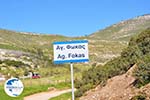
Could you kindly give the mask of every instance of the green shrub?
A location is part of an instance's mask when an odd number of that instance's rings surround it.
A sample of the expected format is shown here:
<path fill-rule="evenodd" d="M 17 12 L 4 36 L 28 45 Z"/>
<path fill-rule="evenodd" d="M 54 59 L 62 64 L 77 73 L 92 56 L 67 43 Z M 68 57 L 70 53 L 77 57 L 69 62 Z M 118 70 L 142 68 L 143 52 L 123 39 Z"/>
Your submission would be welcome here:
<path fill-rule="evenodd" d="M 81 87 L 80 90 L 80 91 L 75 92 L 75 96 L 78 97 L 82 96 L 83 94 L 84 93 L 94 87 L 93 86 L 93 85 L 89 83 L 90 84 L 87 84 Z"/>
<path fill-rule="evenodd" d="M 137 65 L 138 65 L 138 67 L 134 74 L 134 75 L 137 79 L 137 83 L 135 84 L 136 88 L 137 86 L 138 88 L 147 84 L 150 82 L 150 61 L 149 63 L 150 59 L 150 55 L 144 57 L 143 58 L 141 61 L 139 61 Z"/>
<path fill-rule="evenodd" d="M 135 96 L 129 100 L 146 100 L 146 99 L 145 95 L 138 95 L 136 96 Z"/>
<path fill-rule="evenodd" d="M 20 61 L 9 60 L 5 60 L 2 62 L 9 66 L 19 67 L 24 66 L 28 66 L 30 65 L 24 64 L 24 63 Z"/>

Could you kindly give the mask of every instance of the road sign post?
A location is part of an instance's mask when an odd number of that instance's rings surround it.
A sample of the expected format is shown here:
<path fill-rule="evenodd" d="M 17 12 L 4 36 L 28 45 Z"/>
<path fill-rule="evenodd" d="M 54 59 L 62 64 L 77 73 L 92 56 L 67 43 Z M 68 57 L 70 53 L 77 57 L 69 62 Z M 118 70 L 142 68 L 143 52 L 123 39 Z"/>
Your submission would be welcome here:
<path fill-rule="evenodd" d="M 88 41 L 86 40 L 78 40 L 74 41 L 69 41 L 59 42 L 55 42 L 53 43 L 54 53 L 54 63 L 57 64 L 70 63 L 71 75 L 72 92 L 72 100 L 74 100 L 75 96 L 74 95 L 74 85 L 73 70 L 73 63 L 82 62 L 87 62 L 89 61 L 88 48 Z"/>
<path fill-rule="evenodd" d="M 73 63 L 70 64 L 71 74 L 71 80 L 72 92 L 72 100 L 76 99 L 75 98 L 74 93 L 74 83 L 73 70 Z"/>

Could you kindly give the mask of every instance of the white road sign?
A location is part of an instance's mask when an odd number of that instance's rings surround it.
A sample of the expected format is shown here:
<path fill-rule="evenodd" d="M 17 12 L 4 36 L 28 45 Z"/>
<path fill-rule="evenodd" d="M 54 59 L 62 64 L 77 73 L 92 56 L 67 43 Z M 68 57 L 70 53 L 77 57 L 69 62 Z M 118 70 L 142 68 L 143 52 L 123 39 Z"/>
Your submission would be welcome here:
<path fill-rule="evenodd" d="M 55 64 L 66 63 L 81 62 L 85 62 L 89 61 L 88 50 L 88 41 L 86 40 L 77 40 L 75 41 L 71 41 L 59 42 L 55 42 L 53 43 L 54 55 L 54 62 Z"/>

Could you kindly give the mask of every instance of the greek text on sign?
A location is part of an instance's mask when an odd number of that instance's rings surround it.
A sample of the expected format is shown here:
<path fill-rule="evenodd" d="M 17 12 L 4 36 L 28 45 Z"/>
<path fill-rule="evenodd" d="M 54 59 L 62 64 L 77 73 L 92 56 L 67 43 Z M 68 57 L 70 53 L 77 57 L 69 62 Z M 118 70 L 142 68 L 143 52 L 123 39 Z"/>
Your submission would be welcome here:
<path fill-rule="evenodd" d="M 55 45 L 53 45 L 54 51 L 54 63 L 58 64 L 61 63 L 76 62 L 85 62 L 89 61 L 88 50 L 88 41 L 86 40 L 78 40 L 76 41 L 70 41 L 60 42 L 56 42 L 52 43 Z"/>

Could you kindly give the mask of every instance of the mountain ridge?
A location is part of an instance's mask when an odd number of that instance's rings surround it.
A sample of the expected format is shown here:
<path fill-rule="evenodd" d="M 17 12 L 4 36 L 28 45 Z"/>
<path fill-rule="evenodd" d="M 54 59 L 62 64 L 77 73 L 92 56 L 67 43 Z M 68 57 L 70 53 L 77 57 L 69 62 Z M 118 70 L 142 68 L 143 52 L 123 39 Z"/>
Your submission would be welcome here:
<path fill-rule="evenodd" d="M 105 29 L 97 31 L 97 32 L 91 34 L 89 37 L 97 39 L 115 40 L 118 40 L 129 41 L 130 37 L 136 34 L 138 34 L 149 27 L 150 27 L 150 14 L 145 14 L 145 15 L 134 17 L 134 18 L 119 22 L 119 23 L 111 25 L 111 26 L 105 28 Z"/>

